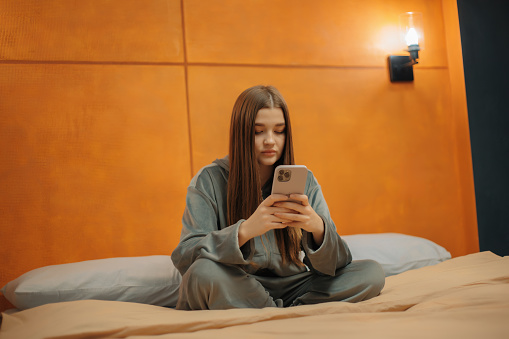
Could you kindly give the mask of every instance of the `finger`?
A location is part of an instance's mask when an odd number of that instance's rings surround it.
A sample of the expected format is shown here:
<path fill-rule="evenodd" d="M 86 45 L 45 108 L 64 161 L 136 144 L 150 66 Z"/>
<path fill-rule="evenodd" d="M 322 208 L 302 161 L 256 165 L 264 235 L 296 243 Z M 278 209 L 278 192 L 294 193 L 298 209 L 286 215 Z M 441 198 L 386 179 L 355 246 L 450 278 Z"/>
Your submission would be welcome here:
<path fill-rule="evenodd" d="M 302 203 L 303 206 L 305 206 L 309 205 L 309 203 L 307 195 L 301 194 L 291 194 L 289 198 L 293 200 L 296 200 Z"/>
<path fill-rule="evenodd" d="M 284 207 L 274 205 L 267 208 L 270 214 L 281 213 L 300 213 L 296 211 L 295 210 Z"/>
<path fill-rule="evenodd" d="M 266 206 L 271 206 L 275 203 L 281 201 L 286 201 L 288 200 L 288 196 L 280 194 L 272 194 L 264 200 L 263 203 Z"/>
<path fill-rule="evenodd" d="M 302 214 L 305 214 L 305 208 L 301 203 L 291 202 L 278 202 L 273 205 L 273 207 L 275 207 L 284 208 L 295 211 Z"/>
<path fill-rule="evenodd" d="M 271 228 L 276 229 L 282 229 L 287 227 L 288 226 L 286 222 L 283 222 L 279 223 L 275 223 L 271 224 L 274 226 Z"/>
<path fill-rule="evenodd" d="M 273 214 L 269 220 L 270 223 L 285 223 L 291 220 L 274 215 Z"/>
<path fill-rule="evenodd" d="M 288 213 L 276 213 L 275 216 L 279 218 L 288 220 L 290 221 L 305 222 L 310 219 L 309 218 L 308 216 L 300 214 Z"/>
<path fill-rule="evenodd" d="M 287 224 L 288 220 L 277 218 L 279 219 L 275 219 L 271 222 L 266 225 L 267 226 L 271 229 L 281 229 L 287 227 Z"/>

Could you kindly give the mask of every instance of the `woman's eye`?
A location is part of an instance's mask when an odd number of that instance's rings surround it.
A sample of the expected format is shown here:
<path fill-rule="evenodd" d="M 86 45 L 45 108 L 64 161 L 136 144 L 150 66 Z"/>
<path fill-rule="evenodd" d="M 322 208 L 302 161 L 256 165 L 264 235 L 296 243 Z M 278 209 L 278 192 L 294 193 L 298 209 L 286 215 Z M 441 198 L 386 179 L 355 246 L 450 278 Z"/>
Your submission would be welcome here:
<path fill-rule="evenodd" d="M 278 135 L 285 134 L 285 130 L 274 130 L 273 133 L 278 134 Z M 259 135 L 265 132 L 264 130 L 255 130 L 255 135 Z"/>

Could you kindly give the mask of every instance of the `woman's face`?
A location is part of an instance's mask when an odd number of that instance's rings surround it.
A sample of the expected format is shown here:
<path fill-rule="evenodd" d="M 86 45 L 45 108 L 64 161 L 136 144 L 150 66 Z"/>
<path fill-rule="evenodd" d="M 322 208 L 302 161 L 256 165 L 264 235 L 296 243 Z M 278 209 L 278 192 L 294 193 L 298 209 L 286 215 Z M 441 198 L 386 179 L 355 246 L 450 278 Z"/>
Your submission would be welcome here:
<path fill-rule="evenodd" d="M 273 166 L 276 161 L 280 159 L 285 144 L 286 128 L 283 112 L 281 108 L 263 108 L 258 111 L 255 121 L 255 155 L 259 165 L 262 166 Z"/>

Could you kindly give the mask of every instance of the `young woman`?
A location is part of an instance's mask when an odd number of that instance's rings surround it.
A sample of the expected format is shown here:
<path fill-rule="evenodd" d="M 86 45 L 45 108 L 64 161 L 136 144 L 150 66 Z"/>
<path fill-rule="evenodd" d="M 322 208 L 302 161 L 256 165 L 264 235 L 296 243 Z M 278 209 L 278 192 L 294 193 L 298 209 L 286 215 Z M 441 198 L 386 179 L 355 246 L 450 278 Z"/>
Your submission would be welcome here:
<path fill-rule="evenodd" d="M 255 86 L 241 93 L 234 106 L 231 119 L 229 156 L 215 161 L 198 172 L 189 184 L 180 242 L 172 255 L 172 260 L 183 276 L 177 309 L 192 310 L 242 308 L 283 307 L 332 301 L 345 301 L 356 302 L 377 296 L 385 284 L 384 273 L 380 265 L 374 261 L 352 261 L 351 253 L 336 231 L 320 187 L 309 170 L 304 195 L 291 194 L 290 199 L 301 203 L 289 202 L 286 195 L 270 194 L 274 169 L 278 164 L 294 164 L 291 126 L 287 105 L 276 88 L 269 86 Z"/>

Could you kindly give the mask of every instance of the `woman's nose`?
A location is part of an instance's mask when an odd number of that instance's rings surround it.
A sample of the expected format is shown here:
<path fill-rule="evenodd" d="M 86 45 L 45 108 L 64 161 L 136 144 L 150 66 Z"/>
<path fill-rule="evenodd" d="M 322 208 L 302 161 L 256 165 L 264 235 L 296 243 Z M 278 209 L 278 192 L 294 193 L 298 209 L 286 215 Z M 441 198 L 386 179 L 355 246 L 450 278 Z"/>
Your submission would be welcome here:
<path fill-rule="evenodd" d="M 265 139 L 264 138 L 264 143 L 267 144 L 274 144 L 274 138 L 272 133 L 268 133 Z"/>

